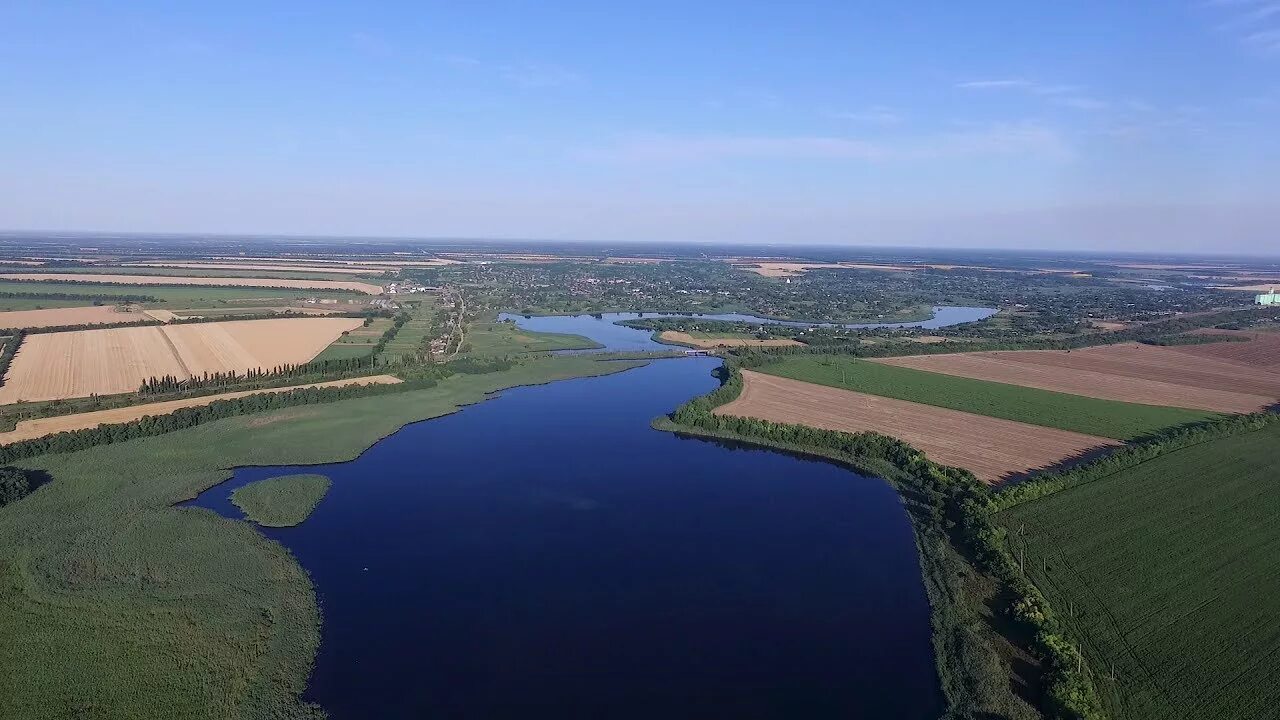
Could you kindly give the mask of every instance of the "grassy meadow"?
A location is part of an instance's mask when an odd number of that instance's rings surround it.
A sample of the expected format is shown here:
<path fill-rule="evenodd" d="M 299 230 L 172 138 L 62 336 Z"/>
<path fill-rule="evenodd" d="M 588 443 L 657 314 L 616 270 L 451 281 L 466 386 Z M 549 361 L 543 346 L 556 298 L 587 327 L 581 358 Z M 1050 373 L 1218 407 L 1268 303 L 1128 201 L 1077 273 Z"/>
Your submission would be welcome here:
<path fill-rule="evenodd" d="M 95 299 L 91 296 L 86 295 L 83 299 L 54 299 L 32 298 L 0 298 L 0 312 L 19 311 L 73 307 L 83 307 L 92 305 Z M 118 290 L 116 294 L 135 294 L 134 290 L 126 288 L 122 290 Z"/>
<path fill-rule="evenodd" d="M 1173 426 L 1204 421 L 1219 416 L 1212 412 L 1113 401 L 903 368 L 851 358 L 827 356 L 794 356 L 757 369 L 762 372 L 808 382 L 1010 420 L 1122 440 L 1130 440 Z"/>
<path fill-rule="evenodd" d="M 470 344 L 471 348 L 468 354 L 484 356 L 498 356 L 537 352 L 546 352 L 558 350 L 575 350 L 594 349 L 602 347 L 593 341 L 578 335 L 530 331 L 522 329 L 511 323 L 483 320 L 469 325 L 466 342 Z"/>
<path fill-rule="evenodd" d="M 237 489 L 231 494 L 231 501 L 244 512 L 248 519 L 260 525 L 270 527 L 288 527 L 300 524 L 307 519 L 327 493 L 331 485 L 330 479 L 324 475 L 312 474 L 297 474 L 269 478 L 254 482 Z"/>
<path fill-rule="evenodd" d="M 1273 718 L 1280 701 L 1280 603 L 1274 592 L 1280 583 L 1280 425 L 1269 426 L 1173 451 L 1103 478 L 1012 507 L 996 517 L 1008 531 L 1012 553 L 1021 554 L 1027 572 L 1077 639 L 1112 718 L 1131 720 Z"/>
<path fill-rule="evenodd" d="M 501 373 L 450 376 L 434 388 L 288 408 L 219 420 L 187 430 L 23 461 L 21 466 L 47 473 L 50 480 L 24 499 L 0 508 L 0 596 L 0 716 L 8 720 L 33 720 L 54 717 L 116 718 L 311 718 L 317 713 L 299 701 L 319 639 L 319 615 L 311 581 L 286 550 L 243 522 L 225 519 L 205 509 L 173 507 L 230 477 L 236 466 L 328 463 L 348 460 L 406 423 L 446 414 L 506 387 L 622 371 L 641 364 L 568 357 L 531 360 Z"/>

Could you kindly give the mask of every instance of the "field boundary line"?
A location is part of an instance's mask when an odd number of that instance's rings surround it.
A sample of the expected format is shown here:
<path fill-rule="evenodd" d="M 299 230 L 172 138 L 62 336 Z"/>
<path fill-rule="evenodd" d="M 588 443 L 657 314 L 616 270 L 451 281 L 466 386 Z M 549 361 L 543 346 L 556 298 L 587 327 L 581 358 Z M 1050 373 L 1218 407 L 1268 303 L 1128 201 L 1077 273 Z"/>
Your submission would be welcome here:
<path fill-rule="evenodd" d="M 193 374 L 183 360 L 173 340 L 167 331 L 167 326 L 159 326 L 159 331 L 170 351 L 173 355 L 178 365 L 187 377 L 193 377 Z"/>

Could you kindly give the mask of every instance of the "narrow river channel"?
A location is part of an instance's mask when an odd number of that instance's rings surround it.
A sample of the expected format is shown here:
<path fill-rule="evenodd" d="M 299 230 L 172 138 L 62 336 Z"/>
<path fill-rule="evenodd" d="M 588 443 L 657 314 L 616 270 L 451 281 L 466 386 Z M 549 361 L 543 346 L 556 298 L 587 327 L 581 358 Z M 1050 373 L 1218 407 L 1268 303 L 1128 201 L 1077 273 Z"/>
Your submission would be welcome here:
<path fill-rule="evenodd" d="M 660 360 L 616 375 L 514 389 L 452 415 L 406 426 L 350 462 L 310 467 L 247 467 L 193 502 L 235 519 L 243 516 L 227 499 L 234 488 L 256 480 L 299 471 L 326 474 L 334 485 L 310 519 L 297 527 L 261 530 L 289 548 L 315 581 L 323 614 L 322 643 L 307 695 L 336 718 L 932 718 L 942 707 L 930 641 L 929 611 L 911 530 L 896 493 L 884 482 L 820 462 L 652 431 L 649 420 L 714 387 L 715 358 Z M 585 316 L 519 322 L 530 329 L 583 333 L 615 349 L 641 348 L 650 335 Z"/>

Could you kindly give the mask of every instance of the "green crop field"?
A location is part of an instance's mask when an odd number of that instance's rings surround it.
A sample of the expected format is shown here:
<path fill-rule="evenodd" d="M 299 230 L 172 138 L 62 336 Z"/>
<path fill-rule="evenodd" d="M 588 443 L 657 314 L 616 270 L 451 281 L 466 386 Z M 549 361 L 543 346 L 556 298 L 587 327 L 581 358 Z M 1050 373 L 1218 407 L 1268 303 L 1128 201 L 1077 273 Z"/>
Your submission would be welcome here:
<path fill-rule="evenodd" d="M 268 478 L 250 483 L 235 490 L 231 496 L 231 501 L 244 512 L 248 519 L 260 525 L 271 527 L 288 527 L 300 524 L 308 518 L 331 487 L 331 480 L 324 475 L 312 474 L 297 474 Z"/>
<path fill-rule="evenodd" d="M 0 298 L 0 312 L 36 310 L 41 309 L 76 307 L 83 307 L 92 305 L 95 298 L 87 296 L 82 299 L 43 299 L 21 298 Z M 117 290 L 117 294 L 135 294 L 134 290 L 128 289 Z M 63 290 L 63 292 L 74 292 L 74 290 Z"/>
<path fill-rule="evenodd" d="M 1130 440 L 1168 427 L 1207 420 L 1219 416 L 1211 412 L 1112 401 L 993 382 L 964 378 L 881 364 L 852 358 L 796 356 L 757 369 L 763 372 L 804 381 L 978 414 L 1110 438 Z"/>
<path fill-rule="evenodd" d="M 0 717 L 10 720 L 57 718 L 313 718 L 297 699 L 305 685 L 318 641 L 319 614 L 310 580 L 285 549 L 244 522 L 225 519 L 207 510 L 173 506 L 228 478 L 237 466 L 313 464 L 346 461 L 408 422 L 446 414 L 504 388 L 577 376 L 609 374 L 641 364 L 570 357 L 531 360 L 505 372 L 449 377 L 434 388 L 288 408 L 220 420 L 183 431 L 23 461 L 18 465 L 48 473 L 51 479 L 28 497 L 0 508 L 0 648 Z"/>
<path fill-rule="evenodd" d="M 1280 422 L 1269 426 L 1177 450 L 1095 481 L 1018 505 L 996 516 L 1009 531 L 1010 545 L 1069 630 L 1083 645 L 1085 656 L 1112 717 L 1128 720 L 1213 719 L 1275 717 L 1280 698 L 1280 554 Z"/>
<path fill-rule="evenodd" d="M 369 326 L 357 328 L 342 335 L 316 356 L 313 360 L 328 360 L 345 359 L 364 356 L 369 354 L 377 343 L 384 332 L 392 326 L 393 322 L 390 318 L 375 318 Z"/>

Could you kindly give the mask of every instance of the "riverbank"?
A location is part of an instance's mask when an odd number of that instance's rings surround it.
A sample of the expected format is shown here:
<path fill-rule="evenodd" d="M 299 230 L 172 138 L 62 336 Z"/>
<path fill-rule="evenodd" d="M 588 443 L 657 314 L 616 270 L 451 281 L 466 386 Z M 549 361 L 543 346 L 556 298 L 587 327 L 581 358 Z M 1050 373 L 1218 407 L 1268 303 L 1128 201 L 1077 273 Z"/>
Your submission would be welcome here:
<path fill-rule="evenodd" d="M 687 437 L 734 443 L 832 462 L 859 474 L 879 477 L 899 492 L 911 523 L 931 612 L 932 639 L 939 682 L 950 712 L 959 717 L 991 715 L 1016 720 L 1037 720 L 1042 717 L 1035 705 L 1040 692 L 1041 672 L 1036 659 L 996 629 L 1010 630 L 1008 621 L 993 612 L 999 596 L 998 581 L 978 571 L 956 548 L 950 538 L 936 489 L 928 488 L 887 460 L 837 451 L 810 444 L 783 442 L 758 435 L 711 429 L 676 422 L 664 415 L 653 420 L 653 428 Z"/>
<path fill-rule="evenodd" d="M 0 716 L 18 719 L 73 715 L 88 697 L 110 716 L 211 718 L 314 718 L 316 709 L 300 701 L 318 644 L 319 613 L 311 580 L 286 549 L 243 522 L 229 521 L 207 511 L 173 507 L 228 479 L 232 467 L 261 464 L 300 465 L 348 461 L 408 423 L 449 414 L 510 387 L 623 371 L 644 363 L 603 361 L 587 356 L 534 359 L 502 372 L 448 377 L 432 388 L 294 407 L 213 421 L 187 430 L 20 461 L 17 465 L 46 474 L 48 481 L 26 498 L 0 509 L 0 544 L 22 551 L 0 559 L 0 657 Z"/>

